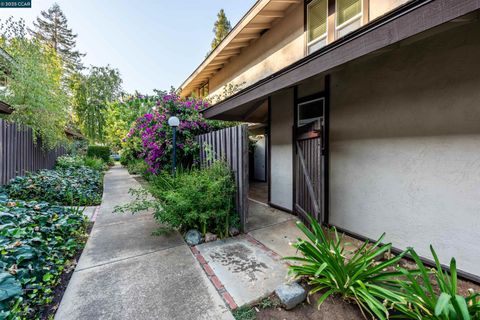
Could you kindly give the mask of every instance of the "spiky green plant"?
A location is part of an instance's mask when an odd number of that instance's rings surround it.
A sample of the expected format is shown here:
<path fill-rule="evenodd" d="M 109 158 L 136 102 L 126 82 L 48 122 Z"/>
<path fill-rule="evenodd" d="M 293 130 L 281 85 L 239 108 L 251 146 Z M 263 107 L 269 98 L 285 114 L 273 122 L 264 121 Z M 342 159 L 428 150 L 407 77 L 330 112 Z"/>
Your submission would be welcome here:
<path fill-rule="evenodd" d="M 336 294 L 340 295 L 347 300 L 352 301 L 358 305 L 365 317 L 369 316 L 380 319 L 388 319 L 390 302 L 397 303 L 405 303 L 404 298 L 398 293 L 399 283 L 397 277 L 403 274 L 398 271 L 389 271 L 388 268 L 396 265 L 399 260 L 403 257 L 404 253 L 384 261 L 376 260 L 391 249 L 391 244 L 380 245 L 385 235 L 382 235 L 375 243 L 371 244 L 367 241 L 355 252 L 349 252 L 334 227 L 331 231 L 331 234 L 327 234 L 316 220 L 309 217 L 311 231 L 302 223 L 297 221 L 297 226 L 306 236 L 307 240 L 298 239 L 296 243 L 292 244 L 302 255 L 302 257 L 285 257 L 284 259 L 300 262 L 302 265 L 294 265 L 289 267 L 291 274 L 298 278 L 307 278 L 308 282 L 312 287 L 310 295 L 320 291 L 324 291 L 318 301 L 318 308 L 330 296 Z"/>
<path fill-rule="evenodd" d="M 408 281 L 401 282 L 401 291 L 408 303 L 406 304 L 394 304 L 395 309 L 412 319 L 441 320 L 471 320 L 480 319 L 480 294 L 471 291 L 466 298 L 458 294 L 458 287 L 456 261 L 452 258 L 450 264 L 450 273 L 443 270 L 435 250 L 430 245 L 430 249 L 435 260 L 436 268 L 431 270 L 427 269 L 416 252 L 412 249 L 409 249 L 410 254 L 417 265 L 420 272 L 419 276 L 413 275 L 410 271 L 403 269 L 398 269 L 407 277 Z"/>

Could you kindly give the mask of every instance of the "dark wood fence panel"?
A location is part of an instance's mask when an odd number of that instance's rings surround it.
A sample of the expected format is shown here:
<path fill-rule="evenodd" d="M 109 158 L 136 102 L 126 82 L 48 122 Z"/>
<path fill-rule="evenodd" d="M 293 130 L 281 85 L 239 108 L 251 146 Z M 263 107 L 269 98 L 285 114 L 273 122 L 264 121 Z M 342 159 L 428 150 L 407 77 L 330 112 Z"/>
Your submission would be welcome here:
<path fill-rule="evenodd" d="M 225 161 L 229 166 L 234 174 L 236 186 L 236 208 L 240 218 L 242 230 L 246 231 L 245 228 L 248 216 L 248 191 L 249 187 L 248 148 L 248 134 L 247 125 L 242 125 L 212 132 L 197 136 L 196 139 L 200 146 L 200 161 L 202 167 L 211 165 L 213 161 L 221 159 Z"/>
<path fill-rule="evenodd" d="M 7 184 L 9 180 L 16 176 L 23 175 L 27 172 L 33 172 L 42 169 L 51 169 L 54 165 L 57 157 L 66 153 L 66 149 L 62 147 L 49 151 L 42 150 L 41 142 L 34 143 L 33 135 L 31 128 L 26 128 L 14 123 L 0 119 L 0 185 Z"/>

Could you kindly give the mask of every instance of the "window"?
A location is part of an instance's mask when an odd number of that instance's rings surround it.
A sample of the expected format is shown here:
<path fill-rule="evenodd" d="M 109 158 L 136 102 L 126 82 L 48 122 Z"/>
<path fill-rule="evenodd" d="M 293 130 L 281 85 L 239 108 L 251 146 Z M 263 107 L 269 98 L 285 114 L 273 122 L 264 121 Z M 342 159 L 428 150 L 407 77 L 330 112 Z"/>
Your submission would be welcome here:
<path fill-rule="evenodd" d="M 308 4 L 307 9 L 307 39 L 308 53 L 312 52 L 319 49 L 327 44 L 327 29 L 328 7 L 328 0 L 313 0 Z"/>
<path fill-rule="evenodd" d="M 354 30 L 360 27 L 362 23 L 362 0 L 336 0 L 336 38 L 340 38 Z"/>
<path fill-rule="evenodd" d="M 320 120 L 323 115 L 324 103 L 324 98 L 320 98 L 306 102 L 298 103 L 297 126 L 300 127 L 313 122 Z"/>
<path fill-rule="evenodd" d="M 208 96 L 209 92 L 209 84 L 208 82 L 206 83 L 201 87 L 200 86 L 199 93 L 200 98 L 206 98 L 204 97 Z"/>

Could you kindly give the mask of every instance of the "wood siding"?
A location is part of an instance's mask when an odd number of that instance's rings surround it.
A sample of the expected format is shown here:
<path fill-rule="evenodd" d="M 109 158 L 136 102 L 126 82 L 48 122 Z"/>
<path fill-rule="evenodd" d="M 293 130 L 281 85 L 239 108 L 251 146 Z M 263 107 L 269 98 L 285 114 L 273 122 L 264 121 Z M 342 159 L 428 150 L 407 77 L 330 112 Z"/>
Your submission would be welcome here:
<path fill-rule="evenodd" d="M 224 129 L 197 136 L 196 139 L 200 146 L 200 162 L 202 167 L 209 166 L 216 160 L 224 160 L 228 165 L 234 174 L 236 186 L 236 209 L 239 215 L 242 228 L 245 232 L 245 228 L 248 216 L 248 201 L 249 179 L 248 152 L 248 134 L 247 125 L 238 126 Z"/>
<path fill-rule="evenodd" d="M 17 124 L 0 119 L 0 185 L 7 184 L 9 180 L 17 176 L 23 175 L 27 172 L 33 172 L 42 169 L 51 169 L 54 165 L 57 157 L 66 153 L 65 148 L 60 148 L 50 151 L 43 151 L 40 141 L 35 144 L 31 128 L 25 128 Z"/>

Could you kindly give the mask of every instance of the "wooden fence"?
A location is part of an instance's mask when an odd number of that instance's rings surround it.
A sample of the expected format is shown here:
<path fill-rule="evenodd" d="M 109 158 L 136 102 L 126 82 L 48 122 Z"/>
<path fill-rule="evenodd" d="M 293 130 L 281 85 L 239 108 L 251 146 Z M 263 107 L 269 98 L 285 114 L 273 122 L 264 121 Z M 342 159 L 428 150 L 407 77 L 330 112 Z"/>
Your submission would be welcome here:
<path fill-rule="evenodd" d="M 54 165 L 57 157 L 66 153 L 65 148 L 59 148 L 47 152 L 42 149 L 40 141 L 35 145 L 31 128 L 25 128 L 20 125 L 0 119 L 0 185 L 7 184 L 10 179 L 16 176 L 23 175 L 27 172 L 33 172 L 42 169 L 51 169 Z"/>
<path fill-rule="evenodd" d="M 200 161 L 202 166 L 206 166 L 211 165 L 214 160 L 223 159 L 228 164 L 235 176 L 236 188 L 236 208 L 239 215 L 242 228 L 245 232 L 245 228 L 248 216 L 248 202 L 249 178 L 248 155 L 248 135 L 247 124 L 239 126 L 223 129 L 205 134 L 196 137 L 197 141 L 200 145 Z"/>

